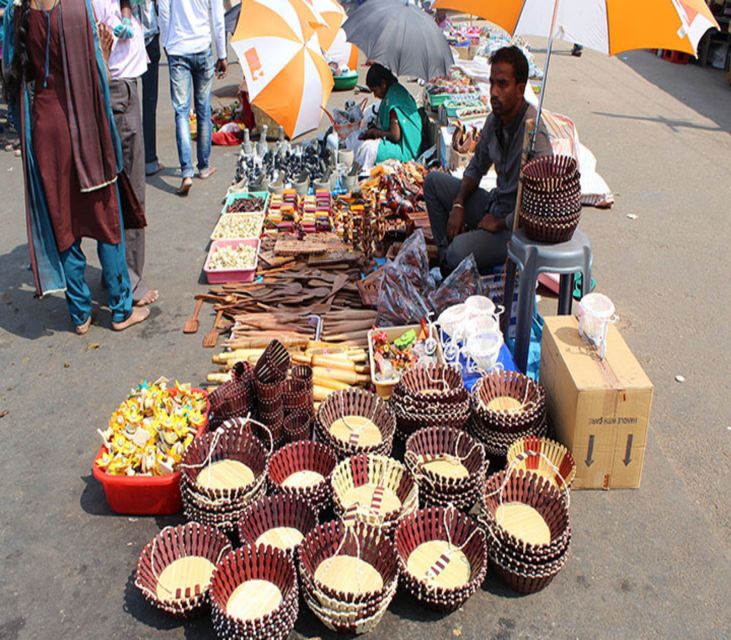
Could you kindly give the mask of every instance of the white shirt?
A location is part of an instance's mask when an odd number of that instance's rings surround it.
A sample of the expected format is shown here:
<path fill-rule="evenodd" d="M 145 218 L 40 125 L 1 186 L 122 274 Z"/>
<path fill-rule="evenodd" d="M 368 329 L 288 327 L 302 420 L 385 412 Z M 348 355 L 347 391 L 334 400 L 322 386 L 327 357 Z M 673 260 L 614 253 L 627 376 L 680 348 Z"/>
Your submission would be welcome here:
<path fill-rule="evenodd" d="M 226 47 L 223 0 L 158 0 L 158 17 L 162 45 L 168 55 L 189 55 L 206 51 L 211 45 L 211 30 L 212 25 L 216 59 L 227 58 Z"/>
<path fill-rule="evenodd" d="M 138 78 L 146 72 L 148 63 L 143 28 L 133 15 L 131 22 L 133 33 L 133 37 L 129 39 L 120 39 L 115 37 L 108 62 L 109 71 L 111 79 Z M 103 23 L 113 29 L 121 23 L 121 13 L 119 0 L 93 0 L 93 6 L 97 21 Z"/>

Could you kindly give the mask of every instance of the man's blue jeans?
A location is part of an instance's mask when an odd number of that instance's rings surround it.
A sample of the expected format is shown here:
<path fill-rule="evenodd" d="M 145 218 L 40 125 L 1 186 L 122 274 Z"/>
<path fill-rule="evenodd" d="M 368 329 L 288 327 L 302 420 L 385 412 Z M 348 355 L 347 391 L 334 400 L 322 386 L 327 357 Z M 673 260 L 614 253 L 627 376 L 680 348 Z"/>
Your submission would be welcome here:
<path fill-rule="evenodd" d="M 208 168 L 211 148 L 211 105 L 210 101 L 211 87 L 214 71 L 214 64 L 212 52 L 208 51 L 187 55 L 168 55 L 171 97 L 175 113 L 176 131 L 176 139 L 182 176 L 186 178 L 194 176 L 189 118 L 192 96 L 195 103 L 195 110 L 197 121 L 197 167 L 200 172 Z"/>

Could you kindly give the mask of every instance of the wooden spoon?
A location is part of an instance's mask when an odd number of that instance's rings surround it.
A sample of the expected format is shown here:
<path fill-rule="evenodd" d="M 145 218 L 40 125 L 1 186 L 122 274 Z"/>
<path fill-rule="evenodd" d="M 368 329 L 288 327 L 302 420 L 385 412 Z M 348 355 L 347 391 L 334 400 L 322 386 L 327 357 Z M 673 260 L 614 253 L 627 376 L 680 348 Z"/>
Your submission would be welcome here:
<path fill-rule="evenodd" d="M 183 328 L 183 333 L 188 334 L 192 334 L 196 333 L 199 329 L 200 323 L 198 317 L 202 306 L 205 300 L 202 298 L 196 299 L 196 301 L 193 313 L 186 321 Z"/>
<path fill-rule="evenodd" d="M 213 348 L 216 346 L 218 337 L 219 335 L 218 324 L 222 317 L 224 312 L 223 309 L 219 309 L 215 318 L 212 329 L 205 335 L 202 342 L 202 346 L 205 348 Z"/>

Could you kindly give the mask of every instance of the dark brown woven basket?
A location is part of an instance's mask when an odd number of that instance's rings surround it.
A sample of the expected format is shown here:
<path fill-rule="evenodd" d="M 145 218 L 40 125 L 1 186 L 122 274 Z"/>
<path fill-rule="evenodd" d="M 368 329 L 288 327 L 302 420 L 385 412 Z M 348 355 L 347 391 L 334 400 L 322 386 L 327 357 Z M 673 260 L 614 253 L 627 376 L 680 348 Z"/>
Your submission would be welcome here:
<path fill-rule="evenodd" d="M 413 400 L 441 405 L 457 403 L 461 403 L 469 395 L 464 385 L 460 371 L 454 367 L 446 365 L 434 364 L 425 366 L 414 367 L 405 372 L 394 389 L 393 394 L 398 398 L 409 398 Z"/>
<path fill-rule="evenodd" d="M 181 472 L 181 483 L 210 499 L 232 499 L 249 491 L 250 485 L 234 489 L 225 489 L 211 488 L 197 485 L 196 480 L 198 476 L 209 464 L 222 460 L 235 460 L 244 464 L 252 471 L 254 478 L 252 485 L 265 473 L 268 460 L 268 454 L 260 440 L 249 429 L 235 426 L 227 429 L 221 427 L 215 432 L 208 432 L 195 439 L 185 452 L 180 468 Z"/>
<path fill-rule="evenodd" d="M 220 638 L 243 638 L 254 640 L 287 640 L 294 626 L 299 608 L 298 587 L 296 571 L 294 564 L 287 554 L 273 547 L 247 545 L 224 556 L 214 572 L 211 582 L 210 594 L 214 629 Z M 227 612 L 227 605 L 232 594 L 244 583 L 251 580 L 261 580 L 272 583 L 278 588 L 282 596 L 282 600 L 272 612 L 258 618 L 246 620 L 234 617 Z"/>
<path fill-rule="evenodd" d="M 564 155 L 552 155 L 539 157 L 526 163 L 520 173 L 525 187 L 546 192 L 550 192 L 563 187 L 580 176 L 577 162 L 573 157 Z"/>
<path fill-rule="evenodd" d="M 405 464 L 417 481 L 422 504 L 445 506 L 452 504 L 459 509 L 469 509 L 474 505 L 476 496 L 484 487 L 488 463 L 482 445 L 465 432 L 445 427 L 431 427 L 419 430 L 409 437 L 406 444 Z M 439 459 L 457 461 L 466 468 L 469 476 L 460 478 L 450 478 L 434 473 L 427 468 L 424 464 Z"/>
<path fill-rule="evenodd" d="M 320 525 L 309 532 L 299 549 L 300 573 L 304 582 L 330 597 L 345 603 L 355 604 L 377 598 L 387 591 L 389 586 L 398 579 L 399 567 L 396 551 L 392 541 L 378 529 L 359 523 L 349 526 L 337 521 L 331 521 Z M 357 557 L 374 567 L 383 580 L 383 588 L 376 592 L 368 592 L 356 594 L 343 592 L 332 589 L 315 578 L 315 573 L 322 562 L 335 555 L 345 555 Z"/>
<path fill-rule="evenodd" d="M 300 440 L 310 440 L 312 433 L 312 429 L 314 422 L 314 415 L 311 411 L 303 410 L 298 410 L 291 413 L 284 418 L 283 425 L 283 431 L 285 442 L 292 442 Z"/>
<path fill-rule="evenodd" d="M 546 556 L 554 557 L 567 549 L 571 538 L 571 528 L 568 508 L 563 496 L 549 481 L 535 473 L 522 470 L 512 471 L 506 482 L 506 471 L 502 471 L 489 477 L 486 484 L 482 504 L 481 518 L 489 529 L 490 543 L 496 542 L 520 552 L 520 556 L 526 558 Z M 529 505 L 541 515 L 550 530 L 551 543 L 543 545 L 535 545 L 524 542 L 501 527 L 494 517 L 501 503 L 518 502 Z"/>
<path fill-rule="evenodd" d="M 525 230 L 527 237 L 535 242 L 555 244 L 571 240 L 574 232 L 578 226 L 580 217 L 580 212 L 575 218 L 571 218 L 568 222 L 564 223 L 555 221 L 551 218 L 532 216 L 525 214 L 521 215 L 521 221 Z"/>
<path fill-rule="evenodd" d="M 504 370 L 506 371 L 494 371 L 484 375 L 474 386 L 471 397 L 473 415 L 485 429 L 510 433 L 525 432 L 535 425 L 545 420 L 546 407 L 545 392 L 542 386 L 519 372 Z M 522 405 L 519 411 L 488 409 L 491 402 L 500 397 L 514 398 Z"/>
<path fill-rule="evenodd" d="M 331 393 L 321 404 L 316 418 L 315 429 L 317 439 L 329 445 L 337 454 L 340 459 L 362 453 L 373 453 L 387 456 L 391 453 L 396 425 L 396 420 L 387 403 L 376 395 L 372 393 L 358 389 L 348 389 Z M 381 442 L 371 446 L 364 446 L 351 442 L 346 442 L 333 436 L 330 430 L 330 426 L 339 419 L 348 416 L 360 416 L 368 418 L 373 422 L 380 432 L 381 436 Z"/>
<path fill-rule="evenodd" d="M 303 498 L 317 513 L 329 505 L 332 493 L 330 479 L 331 475 L 337 464 L 337 458 L 335 452 L 328 446 L 322 443 L 302 440 L 285 445 L 272 456 L 267 471 L 269 485 L 274 492 L 283 493 Z M 296 486 L 284 486 L 285 481 L 293 474 L 301 471 L 313 471 L 323 476 L 323 481 L 313 486 L 300 487 Z"/>
<path fill-rule="evenodd" d="M 145 546 L 138 559 L 135 577 L 135 584 L 149 603 L 171 615 L 183 618 L 193 617 L 203 612 L 208 604 L 209 582 L 187 588 L 161 586 L 160 577 L 164 570 L 174 562 L 182 558 L 194 556 L 202 557 L 208 560 L 215 566 L 226 552 L 231 550 L 230 542 L 226 536 L 212 527 L 193 522 L 175 527 L 166 527 Z M 160 597 L 157 592 L 160 585 L 168 597 Z"/>
<path fill-rule="evenodd" d="M 456 510 L 441 508 L 428 508 L 414 512 L 402 520 L 396 533 L 395 544 L 401 569 L 401 584 L 420 602 L 431 608 L 445 612 L 451 612 L 462 606 L 476 591 L 483 582 L 487 572 L 487 541 L 474 519 Z M 456 588 L 449 588 L 431 583 L 423 577 L 412 574 L 409 570 L 409 557 L 421 544 L 435 540 L 446 541 L 459 548 L 470 563 L 470 577 L 466 585 Z M 445 567 L 438 564 L 432 568 L 435 574 Z M 448 564 L 451 558 L 444 558 Z"/>
<path fill-rule="evenodd" d="M 287 350 L 278 340 L 273 340 L 266 348 L 257 363 L 254 369 L 254 375 L 255 379 L 262 383 L 283 382 L 285 379 L 290 366 L 291 359 Z"/>
<path fill-rule="evenodd" d="M 209 395 L 211 414 L 208 427 L 212 431 L 227 419 L 250 414 L 254 406 L 255 397 L 253 387 L 254 372 L 249 362 L 237 362 L 232 369 L 232 380 L 221 385 Z"/>
<path fill-rule="evenodd" d="M 285 527 L 299 531 L 303 539 L 317 524 L 317 515 L 304 499 L 290 494 L 276 494 L 259 500 L 253 504 L 243 513 L 237 527 L 240 541 L 244 544 L 272 544 L 266 541 L 260 541 L 261 537 L 273 529 Z M 299 544 L 295 545 L 283 547 L 279 545 L 271 545 L 277 546 L 292 556 Z"/>

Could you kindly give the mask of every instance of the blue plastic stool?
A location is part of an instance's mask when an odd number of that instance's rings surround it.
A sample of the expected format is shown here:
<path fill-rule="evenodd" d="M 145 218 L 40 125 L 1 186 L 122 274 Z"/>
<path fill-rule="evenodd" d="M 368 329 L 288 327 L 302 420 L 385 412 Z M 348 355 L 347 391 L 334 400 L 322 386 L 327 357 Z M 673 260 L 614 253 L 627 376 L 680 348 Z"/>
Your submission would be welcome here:
<path fill-rule="evenodd" d="M 558 315 L 571 315 L 573 285 L 573 277 L 576 272 L 582 272 L 582 295 L 588 294 L 591 281 L 592 251 L 590 238 L 583 231 L 576 230 L 571 240 L 556 244 L 537 243 L 529 240 L 522 229 L 518 229 L 513 235 L 507 246 L 509 260 L 521 271 L 520 275 L 514 357 L 517 365 L 521 371 L 525 372 L 527 368 L 535 295 L 535 284 L 540 273 L 549 272 L 560 274 Z M 515 278 L 509 276 L 513 269 L 508 269 L 505 286 L 506 300 L 512 299 Z"/>

